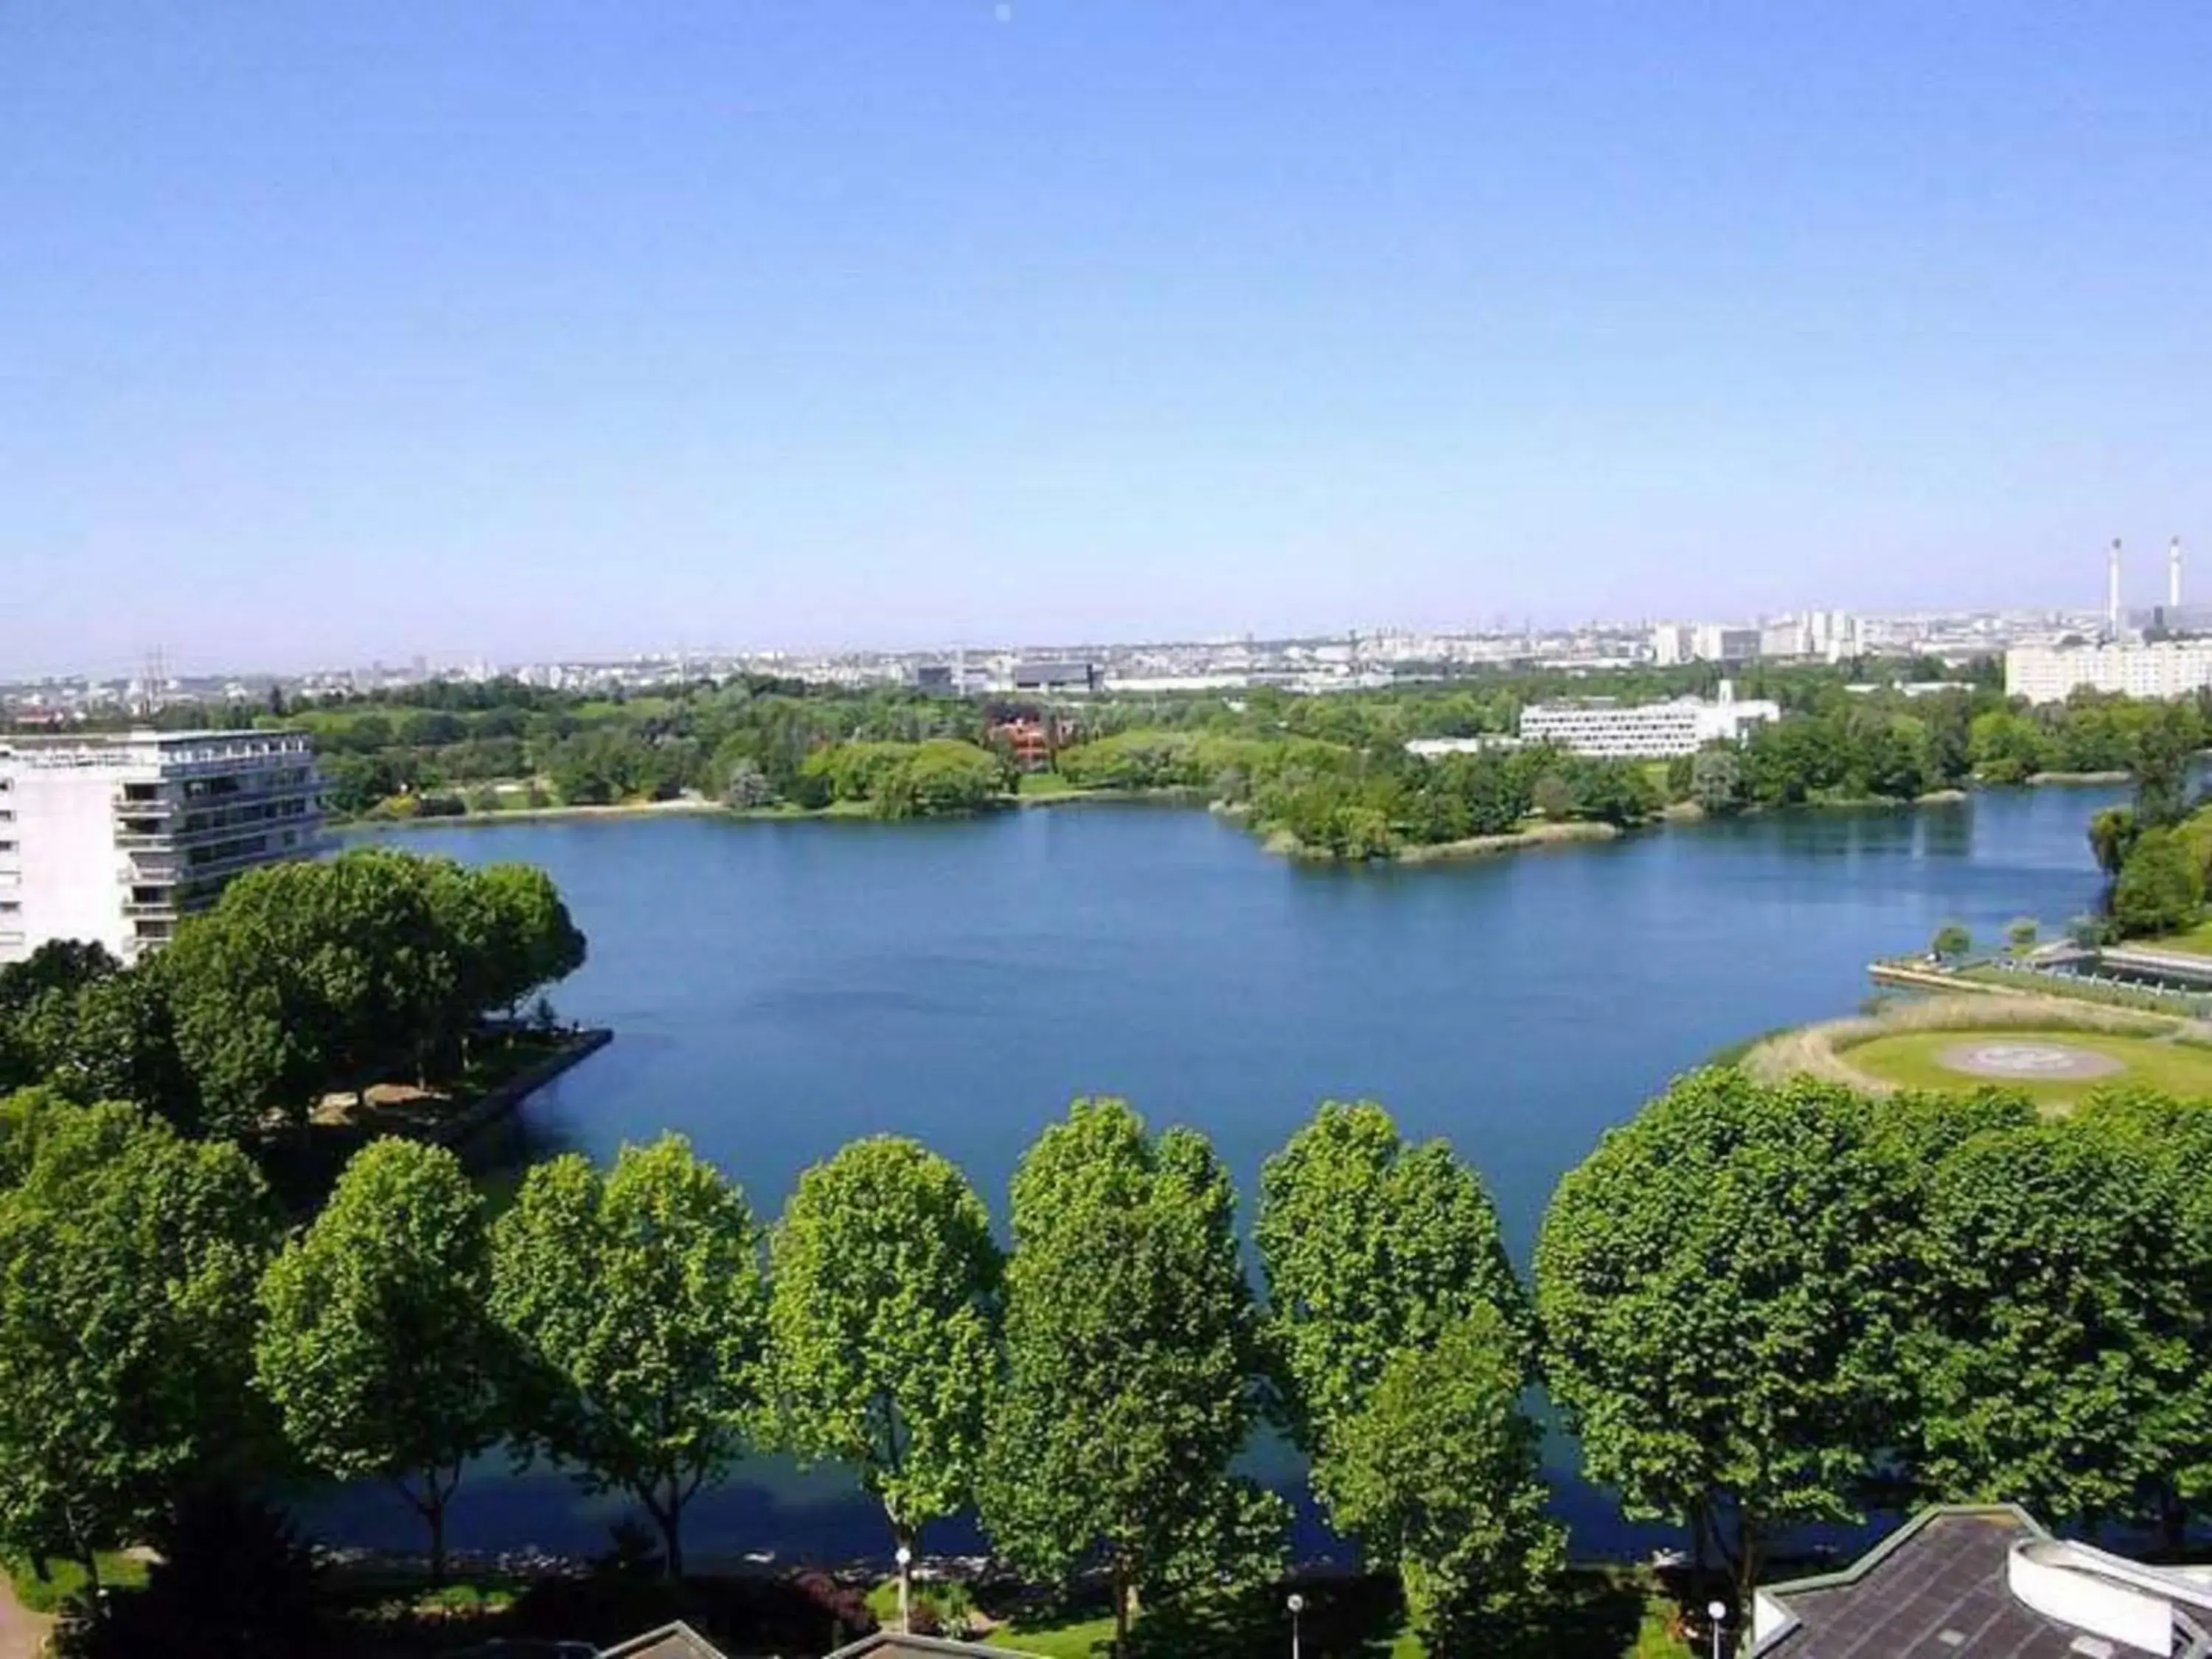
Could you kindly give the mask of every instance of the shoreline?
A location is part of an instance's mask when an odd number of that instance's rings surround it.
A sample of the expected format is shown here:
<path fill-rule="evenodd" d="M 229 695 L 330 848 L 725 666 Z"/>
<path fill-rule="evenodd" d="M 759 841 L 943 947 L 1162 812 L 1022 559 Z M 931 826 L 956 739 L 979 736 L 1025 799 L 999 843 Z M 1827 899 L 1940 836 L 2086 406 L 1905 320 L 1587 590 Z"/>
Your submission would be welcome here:
<path fill-rule="evenodd" d="M 1204 789 L 1183 785 L 1152 787 L 1115 787 L 1002 797 L 974 811 L 911 820 L 879 819 L 860 802 L 838 802 L 817 809 L 783 805 L 740 809 L 703 796 L 686 795 L 663 800 L 538 807 L 434 817 L 334 819 L 325 825 L 333 832 L 410 830 L 512 823 L 714 814 L 744 822 L 799 823 L 844 819 L 901 823 L 981 817 L 1000 811 L 1080 805 L 1144 803 L 1203 808 L 1242 826 L 1244 811 L 1206 800 Z M 1802 812 L 1914 810 L 1970 805 L 1984 791 L 2040 787 L 2109 787 L 2127 781 L 2125 773 L 2041 773 L 2019 784 L 1970 783 L 1905 799 L 1881 797 L 1808 800 L 1790 805 L 1752 805 L 1730 816 L 1759 816 Z M 1538 847 L 1607 842 L 1626 833 L 1620 825 L 1577 820 L 1449 842 L 1410 845 L 1373 862 L 1417 864 L 1457 861 Z M 1641 829 L 1706 822 L 1714 817 L 1693 800 L 1668 803 Z M 1262 841 L 1264 850 L 1310 863 L 1341 863 L 1335 854 L 1313 851 L 1279 833 Z"/>

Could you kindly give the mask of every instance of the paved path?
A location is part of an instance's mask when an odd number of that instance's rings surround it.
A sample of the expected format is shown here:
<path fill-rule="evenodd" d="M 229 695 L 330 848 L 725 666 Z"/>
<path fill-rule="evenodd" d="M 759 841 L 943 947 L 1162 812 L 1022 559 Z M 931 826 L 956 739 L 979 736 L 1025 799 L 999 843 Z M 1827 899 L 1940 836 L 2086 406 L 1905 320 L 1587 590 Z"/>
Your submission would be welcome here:
<path fill-rule="evenodd" d="M 4 1574 L 0 1574 L 0 1659 L 37 1659 L 43 1650 L 52 1620 L 49 1617 L 33 1613 L 20 1606 Z"/>

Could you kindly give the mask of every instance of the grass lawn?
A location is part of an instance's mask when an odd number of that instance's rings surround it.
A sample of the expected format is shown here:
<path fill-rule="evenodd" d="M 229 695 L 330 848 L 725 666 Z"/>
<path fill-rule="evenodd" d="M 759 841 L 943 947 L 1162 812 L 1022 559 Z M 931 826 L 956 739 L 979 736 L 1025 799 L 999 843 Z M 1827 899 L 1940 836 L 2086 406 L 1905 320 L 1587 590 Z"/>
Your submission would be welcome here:
<path fill-rule="evenodd" d="M 1570 1571 L 1560 1587 L 1549 1649 L 1559 1659 L 1686 1659 L 1683 1644 L 1669 1629 L 1672 1603 L 1649 1575 L 1629 1568 L 1587 1568 Z M 1304 1651 L 1356 1659 L 1428 1659 L 1419 1642 L 1404 1628 L 1395 1595 L 1375 1595 L 1375 1583 L 1322 1581 L 1303 1585 L 1307 1601 Z M 1099 1659 L 1111 1642 L 1114 1621 L 1092 1601 L 1055 1617 L 1040 1613 L 1031 1621 L 1017 1617 L 981 1639 L 986 1646 L 1040 1656 L 1040 1659 Z M 1263 1628 L 1229 1632 L 1234 1652 L 1269 1655 L 1279 1650 L 1287 1634 L 1277 1598 L 1270 1601 Z M 870 1592 L 869 1604 L 889 1629 L 896 1624 L 896 1581 L 888 1581 Z"/>
<path fill-rule="evenodd" d="M 2212 919 L 2209 919 L 2195 927 L 2182 933 L 2149 939 L 2125 941 L 2130 945 L 2203 955 L 2212 955 Z"/>
<path fill-rule="evenodd" d="M 2068 1106 L 2098 1089 L 2122 1086 L 2146 1087 L 2183 1097 L 2212 1097 L 2212 1049 L 2108 1032 L 2014 1026 L 1972 1030 L 1901 1031 L 1844 1048 L 1842 1057 L 1850 1067 L 1903 1087 L 1934 1091 L 1959 1091 L 1990 1085 L 2022 1091 L 2044 1106 Z M 1985 1078 L 1952 1068 L 1939 1057 L 1949 1048 L 1983 1042 L 2043 1043 L 2090 1051 L 2122 1061 L 2122 1070 L 2092 1078 L 2039 1079 Z"/>
<path fill-rule="evenodd" d="M 1081 793 L 1060 774 L 1048 771 L 1025 773 L 1020 775 L 1017 793 L 1024 799 L 1052 799 Z"/>
<path fill-rule="evenodd" d="M 27 1610 L 41 1614 L 57 1612 L 64 1600 L 80 1592 L 87 1583 L 82 1568 L 75 1561 L 49 1560 L 50 1580 L 41 1583 L 28 1562 L 9 1558 L 5 1563 L 16 1600 Z M 102 1585 L 112 1587 L 136 1587 L 144 1584 L 148 1565 L 137 1557 L 113 1552 L 100 1552 L 97 1559 Z"/>
<path fill-rule="evenodd" d="M 1011 1626 L 994 1632 L 985 1638 L 984 1645 L 1012 1649 L 1052 1659 L 1092 1659 L 1111 1642 L 1114 1632 L 1114 1620 L 1110 1616 L 1034 1627 Z"/>

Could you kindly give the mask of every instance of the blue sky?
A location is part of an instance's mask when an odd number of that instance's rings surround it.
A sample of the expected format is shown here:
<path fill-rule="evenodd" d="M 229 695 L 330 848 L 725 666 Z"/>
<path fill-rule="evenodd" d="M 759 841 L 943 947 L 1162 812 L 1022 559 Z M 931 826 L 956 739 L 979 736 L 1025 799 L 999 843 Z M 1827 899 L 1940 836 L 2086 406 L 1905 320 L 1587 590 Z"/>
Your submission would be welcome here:
<path fill-rule="evenodd" d="M 2097 603 L 2104 539 L 2129 538 L 2133 589 L 2148 600 L 2167 534 L 2196 540 L 2212 592 L 2212 6 L 1996 3 L 1543 5 L 1257 0 L 398 0 L 398 3 L 12 0 L 0 13 L 0 673 L 127 669 L 155 644 L 187 668 L 698 647 L 1043 640 L 1945 603 Z"/>

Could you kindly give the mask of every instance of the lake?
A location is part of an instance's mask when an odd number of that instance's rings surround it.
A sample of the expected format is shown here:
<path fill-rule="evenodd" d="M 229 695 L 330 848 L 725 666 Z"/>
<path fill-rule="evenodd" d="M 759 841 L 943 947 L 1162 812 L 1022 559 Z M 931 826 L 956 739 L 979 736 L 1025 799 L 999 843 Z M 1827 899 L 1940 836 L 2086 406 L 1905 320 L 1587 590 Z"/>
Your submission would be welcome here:
<path fill-rule="evenodd" d="M 533 1148 L 611 1156 L 621 1143 L 680 1129 L 772 1217 L 801 1170 L 853 1137 L 889 1130 L 915 1135 L 961 1164 L 1003 1220 L 1006 1182 L 1024 1146 L 1078 1094 L 1124 1095 L 1154 1123 L 1188 1122 L 1208 1133 L 1249 1200 L 1261 1162 L 1327 1097 L 1381 1100 L 1409 1137 L 1444 1136 L 1485 1174 L 1521 1261 L 1557 1178 L 1675 1074 L 1747 1036 L 1854 1009 L 1871 958 L 1919 948 L 1948 920 L 1988 940 L 2022 914 L 2055 929 L 2094 904 L 2100 884 L 2083 828 L 2115 790 L 2051 787 L 1978 793 L 1969 803 L 1909 811 L 1776 814 L 1448 865 L 1345 870 L 1289 863 L 1203 811 L 1101 802 L 944 823 L 765 822 L 692 815 L 545 821 L 400 831 L 398 844 L 467 861 L 527 860 L 553 874 L 591 943 L 590 963 L 554 995 L 562 1014 L 616 1030 L 617 1042 L 531 1100 L 520 1127 Z M 763 1549 L 840 1556 L 887 1548 L 872 1510 L 840 1476 L 750 1465 L 686 1518 L 688 1555 Z M 453 1534 L 462 1546 L 598 1550 L 621 1504 L 580 1499 L 563 1480 L 473 1473 L 455 1504 Z M 331 1540 L 415 1547 L 412 1515 L 365 1490 L 309 1506 L 308 1519 Z M 1619 1524 L 1602 1495 L 1568 1478 L 1560 1501 L 1585 1549 L 1646 1542 Z M 961 1548 L 973 1534 L 955 1523 L 927 1541 Z M 1257 1457 L 1270 1475 L 1294 1478 L 1279 1450 Z"/>

